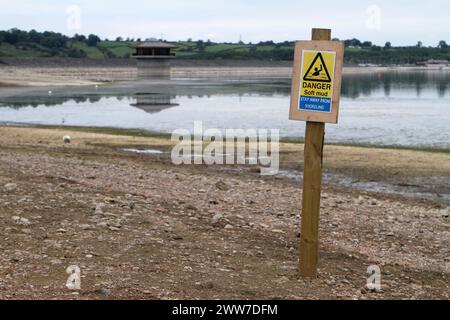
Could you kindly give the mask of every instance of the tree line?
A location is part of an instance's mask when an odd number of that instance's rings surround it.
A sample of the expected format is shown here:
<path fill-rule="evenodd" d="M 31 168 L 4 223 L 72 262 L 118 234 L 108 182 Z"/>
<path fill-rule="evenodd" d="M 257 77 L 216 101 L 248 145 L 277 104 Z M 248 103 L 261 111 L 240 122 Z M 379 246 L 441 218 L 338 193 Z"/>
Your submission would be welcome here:
<path fill-rule="evenodd" d="M 181 56 L 191 59 L 222 59 L 292 61 L 294 54 L 294 41 L 277 42 L 269 41 L 264 41 L 256 43 L 216 43 L 209 40 L 205 41 L 201 40 L 195 41 L 189 39 L 184 42 L 179 42 L 180 46 L 179 52 Z M 77 46 L 73 46 L 74 43 L 82 43 L 89 47 L 98 48 L 106 58 L 118 58 L 113 53 L 103 46 L 98 45 L 109 39 L 103 40 L 95 34 L 83 35 L 76 34 L 70 37 L 60 33 L 47 31 L 39 32 L 35 30 L 25 31 L 14 28 L 6 31 L 0 31 L 0 44 L 5 43 L 25 50 L 34 49 L 40 52 L 45 52 L 45 56 L 57 56 L 83 58 L 88 56 L 85 50 Z M 450 48 L 446 41 L 442 40 L 433 47 L 427 47 L 419 40 L 415 46 L 394 47 L 391 42 L 386 42 L 384 46 L 376 45 L 369 41 L 363 41 L 356 39 L 343 40 L 346 48 L 345 63 L 410 64 L 429 59 L 435 59 L 450 60 Z M 123 47 L 136 41 L 140 43 L 141 39 L 117 37 L 114 41 L 118 43 L 124 42 Z M 222 50 L 207 50 L 212 46 L 222 46 Z M 129 54 L 120 57 L 120 58 L 129 57 Z"/>

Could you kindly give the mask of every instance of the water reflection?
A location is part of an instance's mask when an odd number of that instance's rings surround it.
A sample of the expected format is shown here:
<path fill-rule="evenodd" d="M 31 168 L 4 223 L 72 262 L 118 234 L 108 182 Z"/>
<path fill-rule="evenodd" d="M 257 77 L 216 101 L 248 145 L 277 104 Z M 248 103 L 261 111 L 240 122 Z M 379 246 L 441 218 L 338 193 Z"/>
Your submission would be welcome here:
<path fill-rule="evenodd" d="M 143 82 L 121 88 L 112 87 L 82 92 L 69 93 L 65 91 L 48 96 L 44 90 L 36 94 L 24 95 L 0 96 L 0 105 L 15 108 L 45 106 L 56 106 L 72 101 L 78 104 L 99 102 L 102 98 L 115 97 L 120 101 L 124 99 L 132 100 L 131 105 L 138 107 L 156 105 L 175 107 L 172 102 L 176 97 L 199 98 L 209 98 L 219 95 L 236 95 L 240 97 L 251 95 L 257 95 L 261 97 L 273 97 L 279 95 L 286 96 L 290 95 L 290 83 L 289 79 L 282 80 L 278 80 L 207 83 L 183 83 L 175 81 L 171 81 L 164 84 L 155 84 L 151 82 Z M 448 88 L 450 80 L 450 72 L 444 72 L 434 71 L 432 72 L 384 72 L 368 74 L 358 74 L 344 75 L 342 85 L 342 97 L 354 99 L 371 97 L 375 98 L 386 97 L 410 97 L 414 96 L 418 98 L 433 96 L 443 99 L 448 93 Z"/>
<path fill-rule="evenodd" d="M 437 96 L 441 98 L 446 95 L 450 78 L 450 73 L 446 72 L 435 72 L 382 72 L 370 74 L 364 74 L 344 75 L 342 85 L 342 96 L 351 98 L 368 97 L 381 92 L 383 97 L 390 97 L 393 91 L 407 91 L 414 90 L 415 96 L 419 98 L 422 96 L 424 89 L 436 90 Z"/>
<path fill-rule="evenodd" d="M 0 89 L 0 122 L 67 125 L 81 126 L 131 128 L 165 132 L 170 132 L 179 128 L 191 128 L 195 121 L 202 120 L 208 128 L 279 128 L 283 137 L 303 138 L 305 123 L 288 121 L 290 79 L 233 81 L 209 80 L 176 80 L 157 82 L 129 82 L 103 86 L 52 88 L 52 96 L 47 95 L 49 88 L 18 88 Z M 440 148 L 450 148 L 450 97 L 448 87 L 450 72 L 403 72 L 345 75 L 342 87 L 341 114 L 339 126 L 327 126 L 327 141 L 341 143 L 435 147 Z"/>
<path fill-rule="evenodd" d="M 158 113 L 166 109 L 178 106 L 180 105 L 177 103 L 172 103 L 172 99 L 176 99 L 176 96 L 162 94 L 146 93 L 137 93 L 135 96 L 136 102 L 131 104 L 131 106 L 138 108 L 146 112 L 151 114 Z"/>

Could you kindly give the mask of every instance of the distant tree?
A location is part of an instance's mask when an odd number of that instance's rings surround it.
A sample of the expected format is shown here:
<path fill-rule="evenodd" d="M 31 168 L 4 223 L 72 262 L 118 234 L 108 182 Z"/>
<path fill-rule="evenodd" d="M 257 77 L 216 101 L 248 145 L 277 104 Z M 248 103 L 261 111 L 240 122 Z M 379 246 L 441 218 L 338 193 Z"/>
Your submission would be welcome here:
<path fill-rule="evenodd" d="M 87 40 L 86 36 L 77 34 L 75 34 L 72 39 L 76 41 L 82 42 L 86 42 Z"/>
<path fill-rule="evenodd" d="M 49 32 L 45 31 L 47 32 L 42 33 L 42 36 L 40 42 L 41 45 L 52 49 L 61 49 L 65 47 L 66 47 L 67 42 L 68 38 L 59 33 Z"/>
<path fill-rule="evenodd" d="M 69 50 L 68 55 L 69 57 L 74 58 L 83 58 L 87 57 L 87 56 L 86 52 L 81 49 L 79 49 L 73 48 Z"/>
<path fill-rule="evenodd" d="M 12 29 L 5 33 L 4 37 L 4 41 L 10 44 L 15 45 L 19 41 L 19 37 L 17 32 L 15 31 L 18 29 Z"/>
<path fill-rule="evenodd" d="M 417 45 L 415 46 L 418 48 L 422 48 L 423 46 L 423 42 L 422 41 L 418 41 Z"/>
<path fill-rule="evenodd" d="M 438 45 L 438 48 L 443 49 L 449 48 L 448 47 L 448 46 L 446 42 L 447 41 L 441 40 Z"/>
<path fill-rule="evenodd" d="M 36 43 L 40 43 L 42 37 L 40 33 L 33 29 L 28 34 L 28 40 L 31 42 Z"/>
<path fill-rule="evenodd" d="M 187 41 L 189 43 L 193 42 L 192 41 L 192 38 L 188 38 Z"/>
<path fill-rule="evenodd" d="M 393 47 L 392 46 L 391 42 L 386 42 L 384 47 L 385 49 L 389 49 Z"/>
<path fill-rule="evenodd" d="M 258 43 L 258 45 L 263 46 L 273 46 L 276 44 L 272 41 L 262 41 Z"/>
<path fill-rule="evenodd" d="M 89 46 L 93 47 L 97 45 L 97 43 L 101 41 L 101 39 L 97 36 L 93 34 L 90 34 L 87 39 L 86 44 Z"/>
<path fill-rule="evenodd" d="M 115 41 L 118 42 L 122 42 L 123 40 L 123 38 L 119 36 L 120 37 L 117 37 Z"/>
<path fill-rule="evenodd" d="M 196 44 L 196 47 L 199 52 L 203 53 L 205 50 L 205 45 L 203 41 L 204 40 L 198 40 Z"/>
<path fill-rule="evenodd" d="M 370 48 L 371 50 L 375 52 L 379 52 L 382 51 L 382 47 L 380 46 L 372 45 Z"/>
<path fill-rule="evenodd" d="M 345 47 L 361 47 L 361 41 L 355 38 L 352 39 L 348 40 L 346 40 L 344 41 Z"/>
<path fill-rule="evenodd" d="M 372 42 L 368 41 L 365 41 L 361 43 L 361 47 L 366 48 L 371 48 L 373 46 Z"/>
<path fill-rule="evenodd" d="M 141 38 L 137 38 L 136 41 L 137 42 L 141 42 Z"/>

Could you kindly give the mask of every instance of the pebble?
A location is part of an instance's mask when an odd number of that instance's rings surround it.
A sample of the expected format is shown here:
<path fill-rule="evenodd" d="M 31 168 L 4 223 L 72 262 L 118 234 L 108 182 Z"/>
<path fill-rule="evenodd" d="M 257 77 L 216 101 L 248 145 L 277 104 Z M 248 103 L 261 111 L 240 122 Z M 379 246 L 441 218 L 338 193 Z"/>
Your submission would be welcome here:
<path fill-rule="evenodd" d="M 98 203 L 97 205 L 96 203 L 95 212 L 93 213 L 98 214 L 103 214 L 103 210 L 104 204 L 100 203 Z"/>
<path fill-rule="evenodd" d="M 231 224 L 227 224 L 225 227 L 225 229 L 233 229 L 234 228 Z"/>
<path fill-rule="evenodd" d="M 58 265 L 62 264 L 62 261 L 59 259 L 54 259 L 50 260 L 50 263 L 54 265 Z"/>
<path fill-rule="evenodd" d="M 351 284 L 351 282 L 349 280 L 345 279 L 344 278 L 341 282 L 345 284 Z"/>
<path fill-rule="evenodd" d="M 30 229 L 21 229 L 21 232 L 25 234 L 32 234 L 32 230 Z"/>
<path fill-rule="evenodd" d="M 291 281 L 290 280 L 288 277 L 284 276 L 281 277 L 275 281 L 276 283 L 281 284 L 287 283 Z"/>
<path fill-rule="evenodd" d="M 217 190 L 218 189 L 222 191 L 226 191 L 230 190 L 230 186 L 221 180 L 216 183 Z"/>
<path fill-rule="evenodd" d="M 95 291 L 98 292 L 96 293 L 103 295 L 110 295 L 111 291 L 110 289 L 106 288 L 101 288 Z"/>
<path fill-rule="evenodd" d="M 12 218 L 17 224 L 26 226 L 31 225 L 30 219 L 29 221 L 27 218 L 25 218 L 17 216 L 13 216 Z"/>
<path fill-rule="evenodd" d="M 17 184 L 11 183 L 9 183 L 5 185 L 4 188 L 8 191 L 13 191 L 17 188 Z"/>
<path fill-rule="evenodd" d="M 93 227 L 88 224 L 81 224 L 80 227 L 82 230 L 93 230 Z"/>
<path fill-rule="evenodd" d="M 224 218 L 223 214 L 219 213 L 218 213 L 214 215 L 211 221 L 211 222 L 213 226 L 217 226 L 223 219 Z"/>

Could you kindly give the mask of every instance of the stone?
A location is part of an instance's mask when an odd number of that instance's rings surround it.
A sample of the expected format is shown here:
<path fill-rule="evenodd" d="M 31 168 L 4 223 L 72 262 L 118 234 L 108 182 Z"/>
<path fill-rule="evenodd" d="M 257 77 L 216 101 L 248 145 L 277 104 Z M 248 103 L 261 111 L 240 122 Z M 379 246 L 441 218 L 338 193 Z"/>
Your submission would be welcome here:
<path fill-rule="evenodd" d="M 81 224 L 80 227 L 82 230 L 93 230 L 94 228 L 88 224 Z"/>
<path fill-rule="evenodd" d="M 347 279 L 343 279 L 341 282 L 344 284 L 350 284 L 352 283 L 348 280 Z"/>
<path fill-rule="evenodd" d="M 32 234 L 32 230 L 30 229 L 21 229 L 21 232 L 25 234 Z"/>
<path fill-rule="evenodd" d="M 15 216 L 12 217 L 12 218 L 15 223 L 21 225 L 27 226 L 31 225 L 31 221 L 26 218 Z"/>
<path fill-rule="evenodd" d="M 255 173 L 260 174 L 261 172 L 261 168 L 259 167 L 251 167 L 249 171 L 252 173 Z"/>
<path fill-rule="evenodd" d="M 447 208 L 442 210 L 441 209 L 440 213 L 443 218 L 449 218 L 450 216 L 450 207 Z"/>
<path fill-rule="evenodd" d="M 211 224 L 214 226 L 218 226 L 223 219 L 224 218 L 223 214 L 219 213 L 218 213 L 214 215 L 211 221 Z"/>
<path fill-rule="evenodd" d="M 98 289 L 95 291 L 99 294 L 104 295 L 110 295 L 111 291 L 110 289 L 106 288 L 102 288 L 104 287 Z"/>
<path fill-rule="evenodd" d="M 50 259 L 50 263 L 54 265 L 58 265 L 62 264 L 62 260 L 56 258 L 51 260 Z"/>
<path fill-rule="evenodd" d="M 278 279 L 274 281 L 278 284 L 282 284 L 290 282 L 290 279 L 288 277 L 284 276 L 283 276 Z"/>
<path fill-rule="evenodd" d="M 103 214 L 103 210 L 104 204 L 100 203 L 98 203 L 98 205 L 97 203 L 95 207 L 95 211 L 94 213 L 99 215 L 102 214 Z"/>
<path fill-rule="evenodd" d="M 13 190 L 17 189 L 17 184 L 13 183 L 9 183 L 4 186 L 4 187 L 6 190 L 7 191 L 15 191 Z"/>
<path fill-rule="evenodd" d="M 185 209 L 189 211 L 198 211 L 198 209 L 193 205 L 190 204 L 186 206 Z"/>
<path fill-rule="evenodd" d="M 222 191 L 226 191 L 230 190 L 230 186 L 221 180 L 216 183 L 216 188 Z"/>

